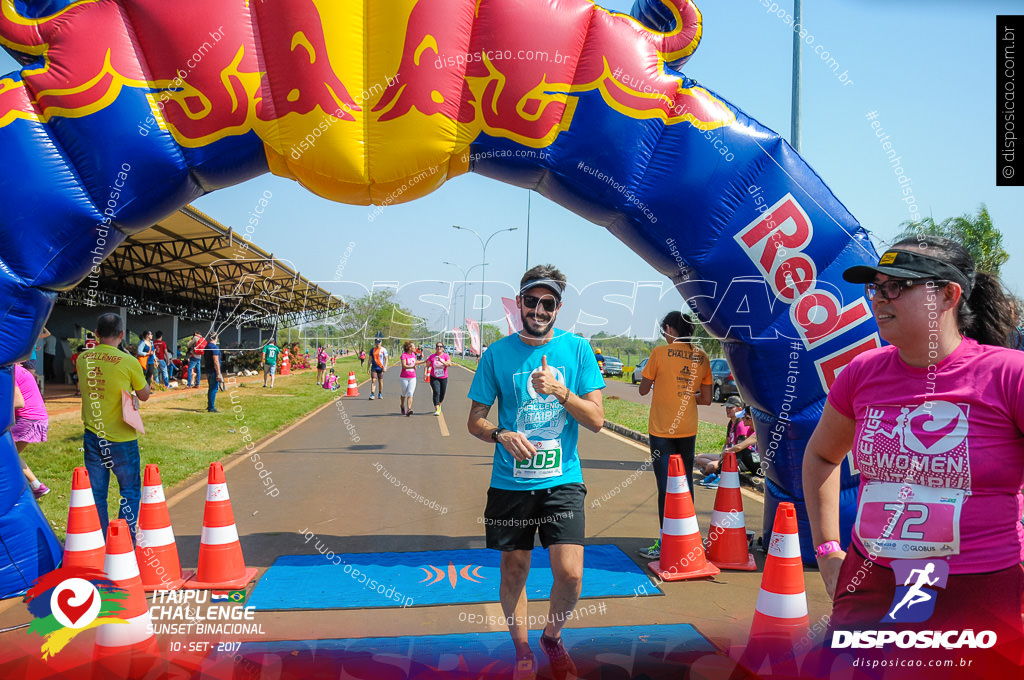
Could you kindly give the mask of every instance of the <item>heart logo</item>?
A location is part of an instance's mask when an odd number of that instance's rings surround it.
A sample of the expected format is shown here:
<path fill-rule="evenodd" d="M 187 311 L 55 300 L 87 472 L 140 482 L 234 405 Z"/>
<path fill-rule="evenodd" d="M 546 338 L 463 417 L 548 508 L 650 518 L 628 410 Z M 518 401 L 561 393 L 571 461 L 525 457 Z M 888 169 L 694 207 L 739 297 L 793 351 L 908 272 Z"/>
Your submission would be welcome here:
<path fill-rule="evenodd" d="M 937 426 L 937 419 L 930 413 L 913 418 L 911 422 L 911 427 L 914 434 L 923 445 L 929 450 L 939 441 L 952 434 L 956 429 L 959 424 L 961 414 L 958 412 L 944 425 Z"/>
<path fill-rule="evenodd" d="M 73 625 L 87 613 L 91 607 L 96 594 L 95 590 L 90 590 L 89 595 L 84 604 L 76 606 L 71 604 L 70 601 L 76 594 L 73 590 L 67 589 L 58 593 L 57 598 L 57 603 L 60 610 L 68 619 Z"/>

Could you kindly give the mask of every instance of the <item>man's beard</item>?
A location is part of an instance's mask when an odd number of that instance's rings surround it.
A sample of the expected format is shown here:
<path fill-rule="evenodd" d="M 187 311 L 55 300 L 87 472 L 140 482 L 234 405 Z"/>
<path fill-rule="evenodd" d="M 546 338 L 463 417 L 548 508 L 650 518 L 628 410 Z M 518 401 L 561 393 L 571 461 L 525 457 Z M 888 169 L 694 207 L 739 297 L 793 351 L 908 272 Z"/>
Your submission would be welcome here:
<path fill-rule="evenodd" d="M 521 310 L 521 319 L 523 328 L 522 332 L 531 337 L 542 338 L 550 331 L 556 321 L 557 312 L 550 312 L 548 321 L 542 323 L 537 320 L 529 319 L 527 309 Z M 529 313 L 535 312 L 531 309 Z"/>

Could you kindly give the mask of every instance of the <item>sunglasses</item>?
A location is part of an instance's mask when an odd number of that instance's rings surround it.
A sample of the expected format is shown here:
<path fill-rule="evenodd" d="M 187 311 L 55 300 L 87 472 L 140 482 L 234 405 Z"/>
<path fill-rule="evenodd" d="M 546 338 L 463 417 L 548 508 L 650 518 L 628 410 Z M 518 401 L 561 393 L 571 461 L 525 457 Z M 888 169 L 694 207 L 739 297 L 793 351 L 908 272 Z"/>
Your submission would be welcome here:
<path fill-rule="evenodd" d="M 539 303 L 546 312 L 553 312 L 558 305 L 558 301 L 551 297 L 546 296 L 542 298 L 531 295 L 522 295 L 521 299 L 524 306 L 531 309 L 536 308 Z"/>
<path fill-rule="evenodd" d="M 869 283 L 865 284 L 865 293 L 868 299 L 873 300 L 880 293 L 883 298 L 887 300 L 895 300 L 899 298 L 904 290 L 920 284 L 931 283 L 938 287 L 948 284 L 949 282 L 936 279 L 916 279 L 912 280 L 900 279 L 890 279 L 881 283 Z"/>

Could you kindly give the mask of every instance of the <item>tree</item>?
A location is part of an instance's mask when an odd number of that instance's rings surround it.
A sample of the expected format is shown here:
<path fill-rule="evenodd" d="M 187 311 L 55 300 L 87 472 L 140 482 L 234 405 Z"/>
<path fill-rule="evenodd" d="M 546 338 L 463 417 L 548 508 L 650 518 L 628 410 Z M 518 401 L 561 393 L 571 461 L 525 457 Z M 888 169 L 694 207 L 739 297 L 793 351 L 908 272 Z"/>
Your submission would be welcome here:
<path fill-rule="evenodd" d="M 974 258 L 976 269 L 998 276 L 1002 265 L 1008 261 L 1009 257 L 1002 244 L 1002 234 L 993 224 L 985 205 L 981 204 L 976 216 L 966 214 L 946 219 L 939 223 L 930 217 L 917 221 L 909 221 L 901 224 L 902 232 L 896 237 L 896 241 L 921 235 L 935 235 L 950 238 L 962 244 Z"/>
<path fill-rule="evenodd" d="M 345 299 L 348 309 L 330 320 L 329 325 L 333 331 L 332 335 L 336 335 L 358 344 L 366 340 L 371 340 L 378 334 L 385 338 L 410 339 L 422 339 L 432 336 L 423 320 L 399 304 L 397 293 L 394 289 L 384 288 L 375 290 L 363 296 Z"/>

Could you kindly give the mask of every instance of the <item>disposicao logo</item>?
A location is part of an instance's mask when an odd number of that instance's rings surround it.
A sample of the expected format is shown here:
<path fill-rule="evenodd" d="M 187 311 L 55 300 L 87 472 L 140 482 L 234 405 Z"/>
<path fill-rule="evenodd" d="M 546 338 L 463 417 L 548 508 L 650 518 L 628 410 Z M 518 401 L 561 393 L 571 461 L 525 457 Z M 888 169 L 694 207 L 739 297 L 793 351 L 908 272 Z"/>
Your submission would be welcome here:
<path fill-rule="evenodd" d="M 108 623 L 128 623 L 116 615 L 124 609 L 122 602 L 128 595 L 127 591 L 118 587 L 100 571 L 81 567 L 59 568 L 42 576 L 25 595 L 28 611 L 35 617 L 28 629 L 29 633 L 45 637 L 41 649 L 44 660 L 57 654 L 76 636 L 83 631 Z"/>
<path fill-rule="evenodd" d="M 928 620 L 934 612 L 936 601 L 940 590 L 945 589 L 949 573 L 949 564 L 944 560 L 894 560 L 892 564 L 896 585 L 894 596 L 888 612 L 880 621 L 884 624 L 919 623 Z M 996 643 L 997 637 L 993 631 L 953 630 L 948 631 L 926 630 L 918 631 L 876 630 L 844 631 L 839 629 L 833 633 L 831 648 L 882 648 L 891 643 L 902 649 L 912 648 L 925 649 L 991 648 Z"/>

